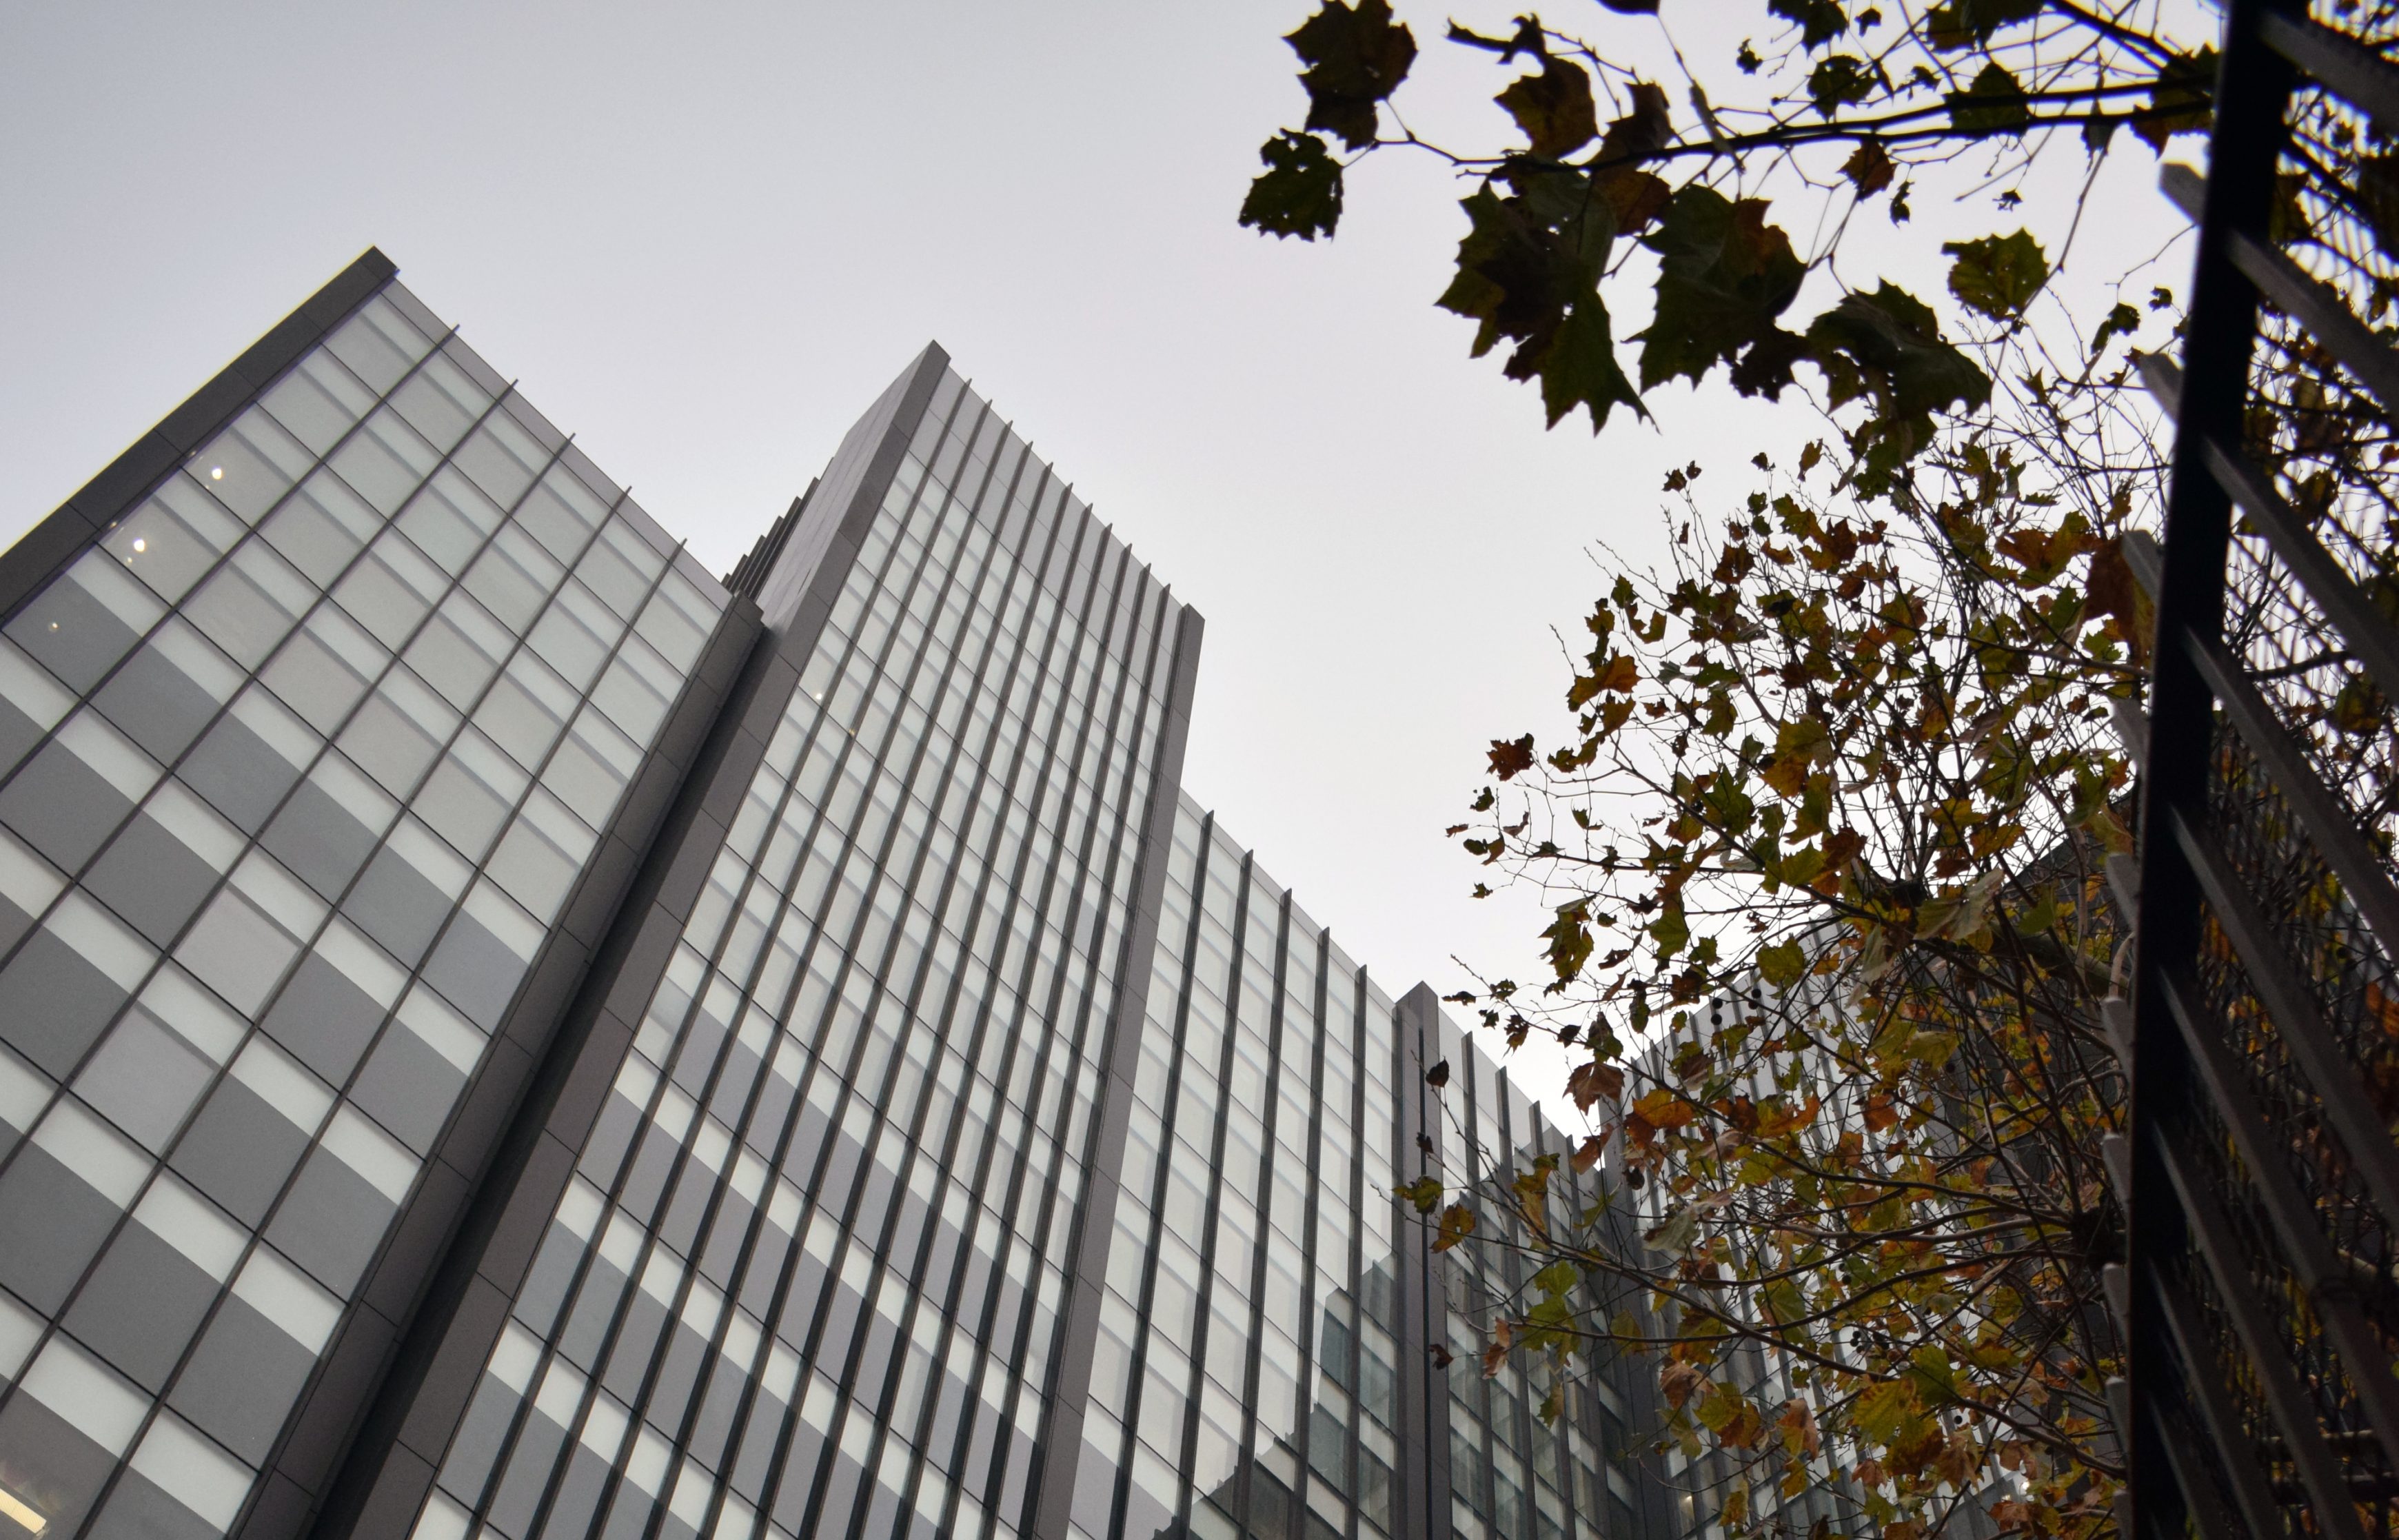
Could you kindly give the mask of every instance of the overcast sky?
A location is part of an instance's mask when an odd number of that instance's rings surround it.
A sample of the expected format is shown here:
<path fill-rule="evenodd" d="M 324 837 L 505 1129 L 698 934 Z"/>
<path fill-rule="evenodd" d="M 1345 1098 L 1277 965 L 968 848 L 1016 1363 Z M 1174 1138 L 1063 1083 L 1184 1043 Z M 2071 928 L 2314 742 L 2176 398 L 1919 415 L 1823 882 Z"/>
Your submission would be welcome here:
<path fill-rule="evenodd" d="M 0 4 L 0 542 L 14 538 L 363 248 L 380 245 L 413 288 L 715 570 L 724 570 L 821 465 L 845 428 L 930 338 L 1209 622 L 1186 784 L 1397 994 L 1420 977 L 1457 988 L 1456 952 L 1495 972 L 1528 970 L 1538 924 L 1521 902 L 1468 898 L 1476 870 L 1441 834 L 1479 784 L 1484 743 L 1558 723 L 1565 673 L 1552 627 L 1573 628 L 1599 586 L 1582 551 L 1598 538 L 1634 557 L 1657 549 L 1663 469 L 1693 458 L 1728 466 L 1808 431 L 1801 417 L 1715 393 L 1665 392 L 1658 426 L 1544 431 L 1534 394 L 1466 356 L 1470 324 L 1434 309 L 1462 220 L 1443 172 L 1386 155 L 1353 181 L 1340 240 L 1316 248 L 1262 238 L 1233 223 L 1261 138 L 1303 111 L 1282 34 L 1308 11 L 1300 0 L 1199 5 L 951 3 L 641 5 Z M 1427 46 L 1411 119 L 1494 143 L 1502 72 L 1432 37 L 1439 11 L 1403 5 Z M 2106 240 L 2151 247 L 2174 228 L 2142 152 L 2109 172 Z M 1724 58 L 1754 7 L 1707 0 L 1676 23 L 1687 53 Z M 1652 53 L 1658 28 L 1578 0 L 1553 20 Z M 1954 212 L 1918 196 L 1918 227 L 1992 228 L 1988 199 Z"/>

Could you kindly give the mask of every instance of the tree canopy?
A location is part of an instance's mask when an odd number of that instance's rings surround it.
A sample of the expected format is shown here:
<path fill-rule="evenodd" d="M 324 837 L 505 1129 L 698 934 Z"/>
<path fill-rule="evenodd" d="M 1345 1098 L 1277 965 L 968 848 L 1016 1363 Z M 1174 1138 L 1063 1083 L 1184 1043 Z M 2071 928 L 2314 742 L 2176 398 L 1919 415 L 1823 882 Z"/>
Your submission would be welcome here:
<path fill-rule="evenodd" d="M 2122 952 L 2105 858 L 2129 847 L 2134 765 L 2112 721 L 2140 692 L 2150 615 L 2121 537 L 2153 520 L 2163 481 L 2155 408 L 2138 395 L 2130 346 L 2179 328 L 2175 294 L 2141 264 L 2104 276 L 2098 313 L 2077 315 L 2053 293 L 2107 156 L 2155 156 L 2211 123 L 2212 21 L 2131 0 L 1755 0 L 1753 34 L 1725 59 L 1691 60 L 1672 43 L 1674 0 L 1606 0 L 1568 32 L 1533 16 L 1447 24 L 1443 37 L 1503 72 L 1504 142 L 1460 147 L 1418 138 L 1399 113 L 1419 42 L 1386 0 L 1327 0 L 1293 34 L 1308 115 L 1268 142 L 1240 219 L 1273 236 L 1332 236 L 1359 160 L 1385 152 L 1435 155 L 1468 182 L 1455 275 L 1436 303 L 1473 323 L 1476 357 L 1506 345 L 1505 373 L 1538 387 L 1551 426 L 1581 409 L 1596 433 L 1641 417 L 1676 432 L 1662 385 L 1713 382 L 1815 413 L 1823 427 L 1789 463 L 1720 444 L 1666 479 L 1667 561 L 1649 568 L 1604 548 L 1555 729 L 1498 738 L 1459 839 L 1483 883 L 1543 894 L 1540 970 L 1456 996 L 1512 1043 L 1550 1033 L 1578 1054 L 1568 1093 L 1597 1126 L 1574 1160 L 1619 1173 L 1611 1204 L 1639 1212 L 1643 1248 L 1603 1245 L 1608 1213 L 1552 1211 L 1545 1169 L 1425 1170 L 1402 1189 L 1435 1227 L 1434 1245 L 1529 1244 L 1538 1287 L 1494 1313 L 1495 1345 L 1571 1372 L 1595 1352 L 1655 1354 L 1669 1439 L 1713 1475 L 1710 1500 L 1730 1532 L 1764 1531 L 1794 1493 L 1835 1493 L 1845 1524 L 1916 1540 L 1970 1499 L 2014 1532 L 2108 1533 L 2121 1469 L 2105 1387 L 2121 1360 L 2101 1272 L 2121 1244 L 2103 1142 L 2121 1119 L 2123 1072 L 2102 1023 Z M 1987 235 L 1907 246 L 1917 203 L 1975 195 L 1997 213 Z M 1868 242 L 1869 271 L 1843 259 L 1869 213 L 1899 235 Z M 2036 164 L 2082 189 L 2079 197 L 2027 199 Z M 1611 1306 L 1629 1282 L 1659 1307 L 1646 1321 Z"/>

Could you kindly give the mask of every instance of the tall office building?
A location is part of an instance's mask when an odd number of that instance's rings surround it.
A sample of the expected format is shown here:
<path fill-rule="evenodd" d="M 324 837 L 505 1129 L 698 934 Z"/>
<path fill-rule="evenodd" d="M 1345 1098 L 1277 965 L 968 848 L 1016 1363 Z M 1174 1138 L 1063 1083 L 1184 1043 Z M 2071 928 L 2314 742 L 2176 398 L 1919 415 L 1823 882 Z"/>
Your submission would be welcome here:
<path fill-rule="evenodd" d="M 810 490 L 719 581 L 367 253 L 0 560 L 0 1537 L 892 1536 L 1620 1536 L 1656 1525 L 1623 1425 L 1640 1388 L 1599 1374 L 1552 1426 L 1512 1371 L 1472 1373 L 1473 1316 L 1513 1284 L 1502 1261 L 1433 1257 L 1390 1190 L 1428 1160 L 1554 1147 L 1556 1138 L 1416 988 L 1395 1003 L 1180 790 L 1201 624 L 931 348 L 882 394 Z M 1448 1092 L 1423 1086 L 1432 1058 L 1463 1066 Z"/>

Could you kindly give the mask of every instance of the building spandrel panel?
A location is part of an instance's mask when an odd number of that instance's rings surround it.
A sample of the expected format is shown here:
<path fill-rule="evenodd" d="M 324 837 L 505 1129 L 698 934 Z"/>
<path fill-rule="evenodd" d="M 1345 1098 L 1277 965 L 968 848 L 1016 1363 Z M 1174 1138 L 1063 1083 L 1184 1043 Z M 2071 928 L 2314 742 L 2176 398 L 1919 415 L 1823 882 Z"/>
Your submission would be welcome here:
<path fill-rule="evenodd" d="M 0 631 L 0 1533 L 216 1535 L 256 1513 L 315 1410 L 348 1425 L 356 1398 L 314 1401 L 330 1372 L 372 1372 L 427 1269 L 403 1212 L 438 1223 L 445 1196 L 479 1175 L 474 1118 L 511 1094 L 541 1029 L 513 1008 L 572 962 L 551 939 L 714 634 L 730 598 L 402 287 L 365 261 L 318 301 L 316 333 L 229 390 L 227 420 L 163 465 L 11 608 Z M 45 528 L 96 521 L 72 507 Z"/>

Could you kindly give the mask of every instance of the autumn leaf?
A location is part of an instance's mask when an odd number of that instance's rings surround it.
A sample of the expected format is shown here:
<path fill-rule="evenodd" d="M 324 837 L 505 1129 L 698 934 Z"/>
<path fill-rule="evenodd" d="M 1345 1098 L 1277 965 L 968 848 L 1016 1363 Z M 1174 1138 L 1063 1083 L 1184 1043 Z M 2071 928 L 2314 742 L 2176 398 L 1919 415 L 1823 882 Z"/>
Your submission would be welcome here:
<path fill-rule="evenodd" d="M 1553 427 L 1579 407 L 1588 410 L 1595 435 L 1616 405 L 1627 405 L 1645 419 L 1649 414 L 1616 359 L 1609 315 L 1594 292 L 1579 299 L 1564 320 L 1550 346 L 1536 357 L 1530 368 L 1539 380 L 1548 426 Z"/>
<path fill-rule="evenodd" d="M 1586 1114 L 1602 1099 L 1616 1102 L 1621 1098 L 1625 1078 L 1622 1069 L 1592 1059 L 1579 1063 L 1569 1074 L 1566 1089 L 1579 1110 Z M 1599 1157 L 1596 1143 L 1589 1145 L 1593 1162 Z"/>
<path fill-rule="evenodd" d="M 1906 1380 L 1891 1380 L 1875 1384 L 1859 1395 L 1850 1409 L 1850 1423 L 1873 1443 L 1888 1447 L 1899 1445 L 1917 1432 L 1924 1424 L 1912 1383 Z"/>
<path fill-rule="evenodd" d="M 1935 1408 L 1959 1399 L 1959 1389 L 1955 1370 L 1946 1352 L 1938 1344 L 1927 1343 L 1917 1348 L 1909 1358 L 1909 1372 L 1916 1385 L 1918 1401 L 1929 1408 Z"/>
<path fill-rule="evenodd" d="M 1425 1075 L 1425 1081 L 1431 1087 L 1437 1089 L 1443 1088 L 1448 1084 L 1451 1074 L 1450 1062 L 1444 1059 L 1438 1061 L 1428 1070 Z"/>
<path fill-rule="evenodd" d="M 1765 1424 L 1753 1400 L 1722 1383 L 1712 1385 L 1698 1411 L 1699 1421 L 1715 1434 L 1718 1441 L 1728 1448 L 1746 1449 L 1755 1445 L 1763 1434 Z"/>
<path fill-rule="evenodd" d="M 2144 613 L 2148 602 L 2117 543 L 2108 540 L 2092 550 L 2085 590 L 2085 614 L 2109 616 L 2117 622 L 2119 633 L 2132 647 L 2136 661 L 2146 660 L 2149 629 Z"/>
<path fill-rule="evenodd" d="M 1803 976 L 1808 962 L 1805 952 L 1795 939 L 1761 950 L 1758 958 L 1760 975 L 1770 984 L 1779 989 L 1787 989 Z"/>
<path fill-rule="evenodd" d="M 1466 1239 L 1476 1228 L 1477 1221 L 1473 1210 L 1463 1203 L 1454 1203 L 1442 1212 L 1436 1236 L 1431 1248 L 1436 1253 L 1449 1250 Z"/>
<path fill-rule="evenodd" d="M 1587 924 L 1587 909 L 1584 901 L 1579 900 L 1560 907 L 1552 925 L 1541 936 L 1549 943 L 1546 954 L 1556 977 L 1560 981 L 1573 979 L 1580 971 L 1593 951 L 1593 940 Z"/>
<path fill-rule="evenodd" d="M 1299 77 L 1311 101 L 1305 128 L 1337 134 L 1352 151 L 1371 145 L 1378 135 L 1378 105 L 1405 79 L 1417 48 L 1409 28 L 1394 21 L 1387 0 L 1356 0 L 1354 7 L 1340 0 L 1324 0 L 1321 8 L 1285 38 L 1308 68 Z"/>
<path fill-rule="evenodd" d="M 1498 95 L 1496 101 L 1509 113 L 1527 138 L 1532 155 L 1552 159 L 1559 158 L 1596 138 L 1599 131 L 1589 74 L 1579 66 L 1559 58 L 1544 57 L 1540 73 L 1520 78 Z"/>
<path fill-rule="evenodd" d="M 1488 752 L 1489 768 L 1499 779 L 1505 780 L 1532 768 L 1535 763 L 1534 738 L 1528 734 L 1514 740 L 1493 740 Z"/>
<path fill-rule="evenodd" d="M 1644 1094 L 1635 1101 L 1634 1111 L 1649 1128 L 1668 1131 L 1687 1125 L 1697 1116 L 1697 1107 L 1672 1091 L 1660 1087 Z"/>
<path fill-rule="evenodd" d="M 1548 1167 L 1518 1173 L 1511 1184 L 1519 1210 L 1526 1225 L 1538 1238 L 1547 1236 Z"/>
<path fill-rule="evenodd" d="M 1672 1362 L 1662 1368 L 1660 1378 L 1661 1395 L 1670 1408 L 1679 1410 L 1688 1402 L 1694 1394 L 1700 1393 L 1708 1384 L 1704 1371 L 1687 1362 Z"/>
<path fill-rule="evenodd" d="M 1890 186 L 1895 176 L 1895 165 L 1878 139 L 1862 140 L 1839 169 L 1852 183 L 1860 199 L 1869 197 Z"/>

